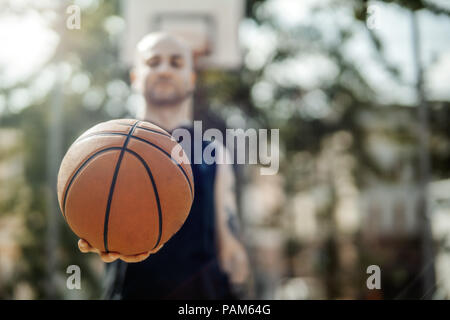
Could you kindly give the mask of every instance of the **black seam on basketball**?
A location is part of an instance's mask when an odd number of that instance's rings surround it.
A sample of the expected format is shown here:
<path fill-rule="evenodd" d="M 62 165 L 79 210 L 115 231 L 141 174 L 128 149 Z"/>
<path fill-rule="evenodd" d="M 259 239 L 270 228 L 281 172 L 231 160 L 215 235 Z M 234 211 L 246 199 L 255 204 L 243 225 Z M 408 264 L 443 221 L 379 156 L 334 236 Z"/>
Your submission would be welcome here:
<path fill-rule="evenodd" d="M 107 253 L 109 252 L 108 247 L 108 227 L 110 211 L 111 207 L 112 199 L 114 193 L 115 185 L 123 157 L 124 154 L 129 141 L 136 127 L 140 121 L 137 121 L 132 127 L 129 132 L 127 137 L 121 149 L 121 152 L 118 159 L 114 173 L 110 188 L 106 210 L 105 214 L 104 229 L 104 244 L 105 250 Z"/>
<path fill-rule="evenodd" d="M 126 133 L 116 132 L 111 132 L 106 131 L 102 132 L 95 132 L 81 137 L 74 142 L 74 144 L 84 140 L 91 137 L 105 135 L 111 134 L 112 135 L 120 135 L 127 136 L 127 134 Z M 150 129 L 142 127 L 137 126 L 137 128 L 142 129 L 147 131 L 165 136 L 169 138 L 174 139 L 173 136 L 169 135 L 165 133 Z"/>
<path fill-rule="evenodd" d="M 142 138 L 136 136 L 132 136 L 132 138 L 143 142 L 152 146 L 162 152 L 168 157 L 172 160 L 173 163 L 177 165 L 177 167 L 181 170 L 187 181 L 190 189 L 191 196 L 192 198 L 194 197 L 193 190 L 191 184 L 191 182 L 184 169 L 175 159 L 173 159 L 171 155 L 166 151 L 160 147 Z"/>
<path fill-rule="evenodd" d="M 143 130 L 151 132 L 160 134 L 170 138 L 174 138 L 171 135 L 166 133 L 151 129 L 139 126 L 136 128 L 140 129 L 144 129 Z"/>
<path fill-rule="evenodd" d="M 192 199 L 194 196 L 191 181 L 188 176 L 183 167 L 174 159 L 172 157 L 169 153 L 160 147 L 145 139 L 136 136 L 132 136 L 130 137 L 140 141 L 141 141 L 150 145 L 156 148 L 162 152 L 168 157 L 171 159 L 174 164 L 176 164 L 179 169 L 180 169 L 187 180 L 191 195 Z M 99 135 L 114 135 L 127 136 L 128 138 L 128 134 L 116 132 L 102 132 L 98 133 L 95 133 L 88 137 Z M 89 138 L 85 136 L 82 140 L 85 138 Z"/>
<path fill-rule="evenodd" d="M 164 135 L 168 137 L 174 137 L 169 134 L 164 132 L 163 132 L 152 129 L 146 128 L 147 127 L 138 126 L 137 128 L 152 132 L 162 134 L 160 135 Z M 120 123 L 116 123 L 120 125 L 131 126 L 130 124 Z"/>
<path fill-rule="evenodd" d="M 92 155 L 82 163 L 82 165 L 77 169 L 75 173 L 70 180 L 63 194 L 64 194 L 63 201 L 62 209 L 64 218 L 66 219 L 66 214 L 65 216 L 66 207 L 65 209 L 67 197 L 70 188 L 73 182 L 78 175 L 85 166 L 92 160 L 99 155 L 105 152 L 113 150 L 120 150 L 123 148 L 121 147 L 110 147 L 105 149 L 104 149 L 97 152 Z"/>
<path fill-rule="evenodd" d="M 111 132 L 106 131 L 102 132 L 95 132 L 81 137 L 74 142 L 74 144 L 85 140 L 86 139 L 97 136 L 107 135 L 109 134 L 114 135 L 118 135 L 127 136 L 127 133 L 115 132 Z M 138 126 L 137 128 L 143 129 L 147 131 L 165 136 L 169 138 L 173 139 L 173 137 L 164 133 L 158 131 L 145 128 L 141 127 Z"/>
<path fill-rule="evenodd" d="M 154 178 L 148 165 L 144 159 L 138 154 L 130 149 L 126 149 L 125 151 L 128 152 L 136 157 L 144 166 L 147 172 L 153 186 L 156 201 L 158 210 L 159 226 L 159 232 L 156 244 L 155 245 L 152 249 L 152 250 L 156 248 L 159 244 L 162 236 L 162 212 L 159 195 L 158 193 L 156 184 Z"/>

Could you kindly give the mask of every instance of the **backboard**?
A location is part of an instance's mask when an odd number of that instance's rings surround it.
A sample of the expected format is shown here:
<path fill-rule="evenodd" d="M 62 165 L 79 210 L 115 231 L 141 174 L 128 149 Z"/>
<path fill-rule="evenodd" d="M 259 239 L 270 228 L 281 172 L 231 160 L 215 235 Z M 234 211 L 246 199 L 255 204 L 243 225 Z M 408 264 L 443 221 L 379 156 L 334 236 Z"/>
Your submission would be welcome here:
<path fill-rule="evenodd" d="M 181 37 L 189 43 L 196 59 L 196 67 L 202 69 L 236 69 L 242 64 L 242 57 L 238 39 L 238 28 L 244 14 L 245 0 L 122 0 L 123 15 L 126 23 L 122 52 L 122 58 L 127 65 L 133 65 L 136 45 L 143 36 L 154 31 L 165 31 Z"/>

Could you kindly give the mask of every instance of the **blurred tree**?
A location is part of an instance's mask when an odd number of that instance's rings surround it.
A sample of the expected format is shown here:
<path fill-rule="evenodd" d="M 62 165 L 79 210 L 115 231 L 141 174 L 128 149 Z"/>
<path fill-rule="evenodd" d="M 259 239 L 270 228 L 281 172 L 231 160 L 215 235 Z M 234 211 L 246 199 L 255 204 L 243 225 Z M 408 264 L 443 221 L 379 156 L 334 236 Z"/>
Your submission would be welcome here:
<path fill-rule="evenodd" d="M 447 142 L 449 137 L 448 132 L 437 123 L 434 114 L 445 115 L 447 110 L 442 111 L 442 102 L 431 102 L 427 99 L 424 84 L 424 73 L 427 66 L 422 65 L 422 50 L 421 39 L 419 35 L 419 24 L 416 12 L 420 10 L 427 10 L 437 15 L 449 15 L 450 11 L 431 0 L 406 1 L 402 0 L 383 0 L 378 2 L 395 3 L 403 9 L 411 11 L 411 35 L 412 43 L 411 52 L 414 58 L 414 67 L 417 79 L 415 79 L 417 96 L 417 130 L 408 133 L 409 136 L 415 138 L 418 148 L 412 159 L 417 169 L 415 182 L 419 188 L 417 218 L 421 227 L 419 235 L 421 243 L 419 247 L 422 252 L 422 256 L 420 274 L 415 278 L 414 282 L 420 281 L 422 288 L 420 298 L 432 299 L 436 284 L 434 262 L 434 253 L 436 245 L 433 241 L 431 233 L 431 221 L 427 197 L 427 185 L 434 177 L 438 179 L 443 176 L 448 176 L 449 165 L 442 166 L 442 159 L 448 160 L 450 152 L 435 152 L 432 141 L 446 136 Z M 384 49 L 382 43 L 374 31 L 368 28 L 370 35 L 387 70 L 391 72 L 398 82 L 402 81 L 396 68 L 389 64 L 384 56 Z M 355 16 L 363 20 L 367 20 L 367 1 L 363 1 L 359 7 L 355 8 Z M 404 288 L 402 295 L 406 292 Z"/>
<path fill-rule="evenodd" d="M 383 42 L 362 23 L 334 23 L 332 42 L 322 31 L 321 19 L 308 17 L 316 22 L 290 24 L 280 20 L 269 8 L 273 1 L 247 1 L 247 16 L 253 21 L 248 23 L 259 33 L 274 34 L 274 44 L 264 62 L 257 67 L 247 64 L 239 74 L 206 74 L 201 80 L 213 108 L 224 115 L 239 114 L 245 118 L 248 126 L 267 128 L 279 128 L 284 156 L 281 166 L 281 174 L 286 178 L 285 189 L 288 199 L 299 192 L 313 189 L 319 182 L 312 174 L 309 180 L 297 170 L 302 164 L 294 160 L 299 152 L 308 152 L 318 161 L 326 140 L 342 130 L 352 136 L 352 143 L 348 152 L 356 161 L 352 172 L 358 187 L 362 190 L 377 181 L 398 184 L 404 179 L 405 170 L 411 167 L 417 168 L 419 156 L 416 152 L 406 152 L 395 166 L 388 168 L 373 155 L 368 143 L 373 134 L 385 136 L 397 148 L 415 149 L 418 144 L 417 130 L 419 123 L 415 108 L 395 105 L 387 106 L 379 105 L 376 93 L 363 77 L 361 67 L 347 57 L 347 53 L 343 50 L 355 31 L 362 29 L 368 31 L 386 69 L 400 82 L 397 67 L 387 62 L 382 53 Z M 323 240 L 323 250 L 328 267 L 317 269 L 323 278 L 330 279 L 328 297 L 335 298 L 344 296 L 341 276 L 347 272 L 342 259 L 336 251 L 338 247 L 347 248 L 349 243 L 359 243 L 359 252 L 364 251 L 359 232 L 343 240 L 335 219 L 337 200 L 329 197 L 331 214 L 323 220 L 322 227 L 329 231 Z M 283 76 L 274 73 L 279 66 L 282 73 L 293 75 L 295 69 L 288 69 L 295 59 L 300 59 L 309 55 L 324 57 L 323 61 L 329 68 L 329 73 L 336 74 L 330 81 L 321 81 L 311 89 L 288 80 L 282 81 Z M 408 260 L 395 262 L 397 270 L 408 270 L 409 276 L 386 286 L 384 298 L 393 298 L 403 291 L 403 298 L 421 298 L 429 288 L 408 287 L 410 280 L 420 273 L 419 267 L 411 269 L 407 264 L 418 259 L 415 255 Z M 432 139 L 448 145 L 445 141 L 449 141 L 448 130 L 438 118 L 448 116 L 447 102 L 429 102 Z M 367 1 L 337 1 L 328 1 L 325 8 L 318 4 L 315 13 L 336 8 L 350 8 L 354 13 L 354 17 L 363 21 L 367 18 Z M 363 296 L 365 291 L 365 272 L 368 260 L 361 254 L 353 266 L 356 276 L 351 284 L 356 295 Z M 437 150 L 431 144 L 431 153 L 433 165 L 432 174 L 438 177 L 448 174 L 449 151 Z M 385 1 L 395 3 L 410 10 L 426 9 L 438 14 L 448 14 L 447 10 L 442 9 L 428 1 Z M 413 237 L 402 245 L 394 239 L 391 247 L 384 250 L 395 252 L 421 252 L 417 238 Z M 418 170 L 414 170 L 411 182 L 418 183 L 419 175 Z M 328 108 L 327 112 L 314 112 L 321 103 Z M 378 259 L 373 254 L 371 262 L 383 263 L 382 259 Z M 292 247 L 292 239 L 288 236 L 287 245 Z M 336 189 L 331 179 L 326 183 Z M 252 54 L 248 49 L 246 59 Z M 231 107 L 223 108 L 224 104 Z"/>

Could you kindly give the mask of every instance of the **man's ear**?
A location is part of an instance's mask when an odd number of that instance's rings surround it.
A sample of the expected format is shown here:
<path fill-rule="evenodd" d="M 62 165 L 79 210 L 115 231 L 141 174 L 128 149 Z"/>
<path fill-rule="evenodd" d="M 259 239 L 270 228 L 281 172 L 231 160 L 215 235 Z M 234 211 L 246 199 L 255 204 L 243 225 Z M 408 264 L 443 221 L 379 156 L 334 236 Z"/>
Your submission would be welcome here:
<path fill-rule="evenodd" d="M 142 84 L 139 83 L 138 78 L 138 71 L 136 68 L 132 68 L 129 73 L 131 87 L 138 92 L 142 90 Z"/>
<path fill-rule="evenodd" d="M 192 71 L 191 73 L 191 77 L 192 87 L 194 88 L 196 87 L 197 75 L 195 71 Z"/>
<path fill-rule="evenodd" d="M 133 85 L 135 81 L 137 76 L 136 74 L 136 70 L 134 68 L 130 70 L 129 75 L 131 84 Z"/>

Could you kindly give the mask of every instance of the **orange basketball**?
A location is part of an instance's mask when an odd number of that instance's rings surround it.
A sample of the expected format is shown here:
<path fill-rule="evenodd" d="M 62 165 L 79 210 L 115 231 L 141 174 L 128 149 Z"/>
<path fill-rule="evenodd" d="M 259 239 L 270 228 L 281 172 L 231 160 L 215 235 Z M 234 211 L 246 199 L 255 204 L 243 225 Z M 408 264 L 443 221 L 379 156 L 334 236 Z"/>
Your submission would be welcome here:
<path fill-rule="evenodd" d="M 179 230 L 188 216 L 194 196 L 194 187 L 192 171 L 186 155 L 173 137 L 163 129 L 149 122 L 125 119 L 119 119 L 98 124 L 84 133 L 72 144 L 62 161 L 58 176 L 57 192 L 61 211 L 67 223 L 77 236 L 88 241 L 90 245 L 104 252 L 117 252 L 127 255 L 134 255 L 153 250 L 157 250 Z M 176 159 L 171 156 L 175 145 L 181 150 Z"/>

